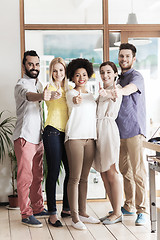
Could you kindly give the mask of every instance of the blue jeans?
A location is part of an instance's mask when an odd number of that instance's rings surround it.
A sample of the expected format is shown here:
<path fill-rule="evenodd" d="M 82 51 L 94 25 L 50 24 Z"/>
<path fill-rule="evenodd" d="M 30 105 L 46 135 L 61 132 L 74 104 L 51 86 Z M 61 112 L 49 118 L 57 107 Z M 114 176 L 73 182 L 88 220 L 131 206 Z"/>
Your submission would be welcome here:
<path fill-rule="evenodd" d="M 56 184 L 58 179 L 60 168 L 61 161 L 62 161 L 64 166 L 65 172 L 65 178 L 63 186 L 63 210 L 69 210 L 69 206 L 67 194 L 67 186 L 69 178 L 69 170 L 67 157 L 64 145 L 64 141 L 65 133 L 60 131 L 55 128 L 51 126 L 47 125 L 44 130 L 43 137 L 44 148 L 45 150 L 48 169 L 47 177 L 46 182 L 46 188 L 47 204 L 49 213 L 52 215 L 56 214 L 57 211 L 56 206 Z"/>

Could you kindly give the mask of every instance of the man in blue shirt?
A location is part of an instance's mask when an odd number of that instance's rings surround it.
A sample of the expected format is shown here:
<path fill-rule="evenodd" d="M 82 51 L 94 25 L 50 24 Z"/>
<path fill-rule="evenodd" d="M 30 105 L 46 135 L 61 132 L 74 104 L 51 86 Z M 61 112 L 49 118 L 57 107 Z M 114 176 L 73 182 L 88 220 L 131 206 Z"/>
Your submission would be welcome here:
<path fill-rule="evenodd" d="M 147 204 L 147 189 L 146 182 L 147 176 L 146 169 L 143 157 L 143 141 L 145 140 L 146 132 L 146 120 L 145 97 L 144 80 L 141 74 L 132 67 L 136 59 L 136 47 L 128 43 L 124 43 L 120 46 L 118 59 L 121 70 L 121 74 L 118 82 L 122 87 L 121 89 L 117 88 L 113 91 L 114 98 L 120 95 L 123 96 L 119 114 L 116 120 L 119 129 L 121 141 L 120 152 L 120 157 L 119 162 L 120 170 L 123 176 L 124 184 L 124 190 L 126 199 L 123 207 L 122 208 L 122 213 L 125 215 L 133 215 L 135 207 L 137 211 L 137 218 L 135 224 L 138 225 L 144 225 L 146 222 L 145 213 L 148 211 L 146 210 Z"/>

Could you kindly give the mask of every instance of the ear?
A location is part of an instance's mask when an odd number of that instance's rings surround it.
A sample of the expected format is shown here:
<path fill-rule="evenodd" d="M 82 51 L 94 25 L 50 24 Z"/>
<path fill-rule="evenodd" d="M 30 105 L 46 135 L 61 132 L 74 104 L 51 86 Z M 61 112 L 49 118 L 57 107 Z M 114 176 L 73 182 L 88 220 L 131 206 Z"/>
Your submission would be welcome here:
<path fill-rule="evenodd" d="M 133 64 L 136 60 L 136 57 L 137 56 L 133 57 Z"/>

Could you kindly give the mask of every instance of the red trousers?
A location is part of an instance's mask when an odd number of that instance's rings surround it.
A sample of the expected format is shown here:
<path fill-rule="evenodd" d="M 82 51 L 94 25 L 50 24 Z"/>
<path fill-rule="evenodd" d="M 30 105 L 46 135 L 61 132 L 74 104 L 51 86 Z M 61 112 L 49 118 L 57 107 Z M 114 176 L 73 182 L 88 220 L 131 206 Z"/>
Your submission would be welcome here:
<path fill-rule="evenodd" d="M 17 160 L 18 167 L 17 178 L 17 185 L 18 199 L 22 218 L 27 218 L 27 217 L 39 212 L 43 211 L 44 207 L 43 203 L 42 190 L 43 170 L 43 151 L 44 153 L 42 141 L 38 144 L 33 144 L 28 142 L 24 139 L 22 138 L 18 138 L 18 139 L 14 141 L 14 148 Z"/>

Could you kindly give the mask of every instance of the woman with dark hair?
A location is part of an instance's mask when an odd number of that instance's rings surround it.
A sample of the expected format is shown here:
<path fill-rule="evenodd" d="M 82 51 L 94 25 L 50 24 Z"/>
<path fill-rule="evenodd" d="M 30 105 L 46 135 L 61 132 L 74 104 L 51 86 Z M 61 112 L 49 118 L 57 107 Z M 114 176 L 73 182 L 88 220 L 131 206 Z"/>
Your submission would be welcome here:
<path fill-rule="evenodd" d="M 120 138 L 118 128 L 115 120 L 117 117 L 121 102 L 122 98 L 120 97 L 115 100 L 112 96 L 112 90 L 116 87 L 115 82 L 118 72 L 116 65 L 112 62 L 108 61 L 101 64 L 100 69 L 100 73 L 103 84 L 103 88 L 100 87 L 98 100 L 97 101 L 98 106 L 97 107 L 97 132 L 96 151 L 96 155 L 95 160 L 93 166 L 96 170 L 100 172 L 105 188 L 110 200 L 113 210 L 109 215 L 104 217 L 100 220 L 105 224 L 111 224 L 123 221 L 122 220 L 121 206 L 122 200 L 122 190 L 119 173 L 118 166 L 119 154 L 120 142 Z"/>
<path fill-rule="evenodd" d="M 67 71 L 67 77 L 75 83 L 75 88 L 71 90 L 66 93 L 66 97 L 69 111 L 69 119 L 66 126 L 65 135 L 65 145 L 68 158 L 69 168 L 68 197 L 71 212 L 72 222 L 72 226 L 77 229 L 82 230 L 87 229 L 83 222 L 94 223 L 99 223 L 100 221 L 90 216 L 86 212 L 87 186 L 87 182 L 90 169 L 92 165 L 95 152 L 96 126 L 96 103 L 92 94 L 86 90 L 86 84 L 89 79 L 93 73 L 93 68 L 92 64 L 86 59 L 77 58 L 71 61 L 68 66 Z"/>

